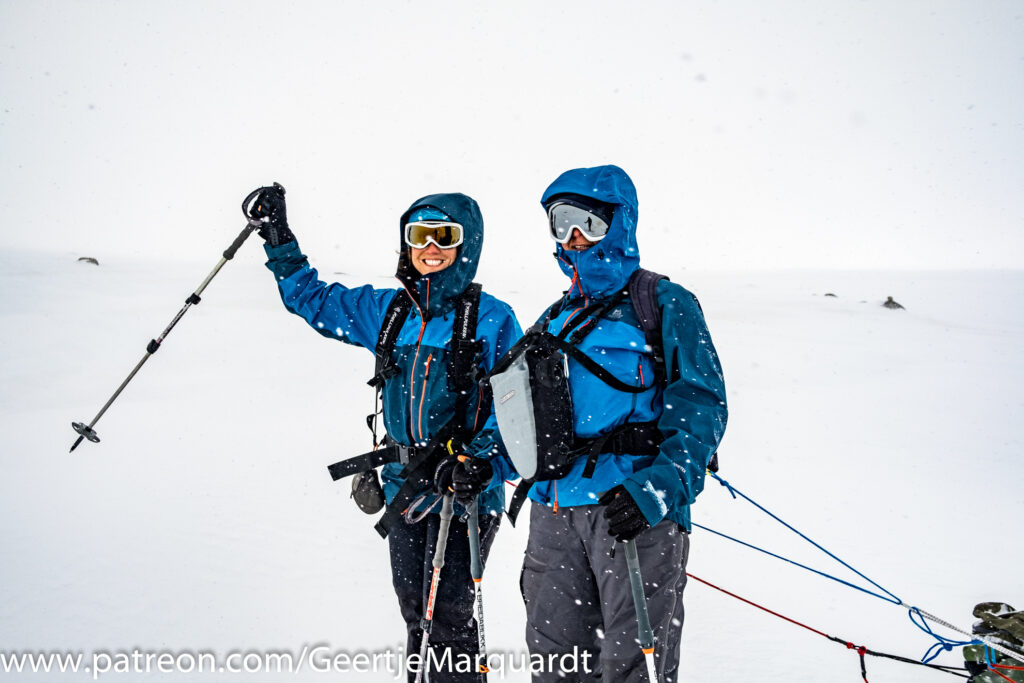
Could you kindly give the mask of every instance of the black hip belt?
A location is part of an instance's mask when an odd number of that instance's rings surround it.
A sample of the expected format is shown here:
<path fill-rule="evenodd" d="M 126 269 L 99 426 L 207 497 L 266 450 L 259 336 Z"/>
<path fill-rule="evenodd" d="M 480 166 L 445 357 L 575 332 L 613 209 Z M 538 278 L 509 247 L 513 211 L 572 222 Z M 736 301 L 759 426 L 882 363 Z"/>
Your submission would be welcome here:
<path fill-rule="evenodd" d="M 426 449 L 391 443 L 390 445 L 340 461 L 328 466 L 329 473 L 334 481 L 356 474 L 370 470 L 388 463 L 397 462 L 406 465 L 415 458 L 419 452 Z"/>
<path fill-rule="evenodd" d="M 656 422 L 643 422 L 641 423 L 625 423 L 606 435 L 589 439 L 575 438 L 572 451 L 579 455 L 587 455 L 587 463 L 583 472 L 585 478 L 592 478 L 598 456 L 602 454 L 627 455 L 657 455 L 664 437 L 658 428 Z"/>
<path fill-rule="evenodd" d="M 589 479 L 593 476 L 598 457 L 602 454 L 643 456 L 653 456 L 659 453 L 661 444 L 664 438 L 654 421 L 642 423 L 625 423 L 606 435 L 589 439 L 575 438 L 572 451 L 578 457 L 587 456 L 587 461 L 582 476 Z M 525 480 L 518 485 L 506 513 L 513 526 L 534 482 L 533 480 Z"/>
<path fill-rule="evenodd" d="M 431 483 L 435 469 L 444 451 L 444 445 L 448 440 L 446 428 L 423 446 L 406 446 L 395 443 L 389 439 L 385 447 L 355 456 L 328 466 L 329 473 L 334 481 L 349 476 L 370 470 L 387 463 L 398 462 L 403 464 L 402 475 L 405 481 L 374 528 L 382 537 L 386 538 L 392 525 L 401 515 L 419 491 Z"/>

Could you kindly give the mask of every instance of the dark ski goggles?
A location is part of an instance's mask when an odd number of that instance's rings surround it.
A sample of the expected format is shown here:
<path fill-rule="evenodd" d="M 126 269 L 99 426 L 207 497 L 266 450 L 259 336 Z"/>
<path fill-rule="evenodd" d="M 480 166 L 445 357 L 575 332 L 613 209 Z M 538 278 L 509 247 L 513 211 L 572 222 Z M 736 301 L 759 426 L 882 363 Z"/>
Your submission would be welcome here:
<path fill-rule="evenodd" d="M 551 235 L 554 240 L 561 244 L 566 244 L 570 239 L 574 229 L 578 229 L 589 241 L 594 242 L 601 240 L 606 236 L 610 226 L 604 219 L 589 211 L 569 203 L 563 202 L 556 202 L 547 209 Z"/>
<path fill-rule="evenodd" d="M 463 225 L 454 222 L 438 220 L 422 220 L 405 224 L 405 243 L 417 249 L 424 249 L 431 242 L 443 249 L 448 249 L 456 247 L 462 244 L 464 238 Z"/>

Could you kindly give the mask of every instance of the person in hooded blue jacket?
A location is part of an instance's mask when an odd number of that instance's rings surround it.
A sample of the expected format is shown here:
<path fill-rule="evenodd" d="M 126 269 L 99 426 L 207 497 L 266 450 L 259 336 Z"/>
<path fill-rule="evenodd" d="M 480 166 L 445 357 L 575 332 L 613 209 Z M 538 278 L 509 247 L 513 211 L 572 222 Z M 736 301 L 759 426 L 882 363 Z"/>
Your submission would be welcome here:
<path fill-rule="evenodd" d="M 448 384 L 449 358 L 452 354 L 454 308 L 476 273 L 483 241 L 483 220 L 477 203 L 465 194 L 431 194 L 415 201 L 400 218 L 399 288 L 350 287 L 322 282 L 303 254 L 288 225 L 283 187 L 265 188 L 253 203 L 253 214 L 265 221 L 259 232 L 266 242 L 267 267 L 274 273 L 285 308 L 306 320 L 320 335 L 374 351 L 389 306 L 396 297 L 408 297 L 413 305 L 398 334 L 391 357 L 393 363 L 380 393 L 388 443 L 423 448 L 440 434 L 454 433 L 465 442 L 465 449 L 441 451 L 432 482 L 416 493 L 454 493 L 456 518 L 452 521 L 429 639 L 436 661 L 459 661 L 477 654 L 477 635 L 473 612 L 474 594 L 466 523 L 459 519 L 474 498 L 478 502 L 481 551 L 485 560 L 504 508 L 503 481 L 511 473 L 491 435 L 496 429 L 489 399 L 473 386 L 461 401 Z M 417 653 L 422 635 L 421 624 L 431 579 L 433 556 L 439 533 L 439 515 L 433 510 L 417 523 L 394 523 L 388 535 L 393 584 L 407 628 L 407 653 Z M 522 334 L 510 306 L 482 291 L 479 298 L 475 339 L 479 344 L 476 362 L 487 372 Z M 406 474 L 400 461 L 382 466 L 383 495 L 390 504 L 405 484 Z M 476 681 L 478 674 L 430 670 L 430 681 Z M 473 450 L 479 456 L 462 462 L 456 456 L 463 450 Z M 415 680 L 415 669 L 409 669 L 409 681 Z M 479 441 L 487 447 L 468 448 Z"/>
<path fill-rule="evenodd" d="M 684 288 L 665 279 L 657 283 L 656 296 L 660 310 L 664 368 L 662 379 L 631 301 L 619 297 L 640 265 L 636 235 L 638 204 L 634 185 L 624 170 L 612 165 L 570 170 L 559 176 L 542 195 L 558 265 L 571 282 L 562 299 L 542 315 L 539 322 L 551 334 L 586 323 L 583 319 L 597 302 L 612 301 L 576 348 L 637 393 L 616 390 L 569 355 L 567 373 L 578 456 L 565 476 L 532 484 L 529 536 L 520 585 L 527 610 L 527 643 L 532 654 L 564 654 L 580 648 L 597 664 L 589 676 L 581 673 L 579 680 L 627 681 L 646 680 L 644 658 L 637 644 L 637 624 L 623 552 L 610 552 L 616 541 L 635 539 L 656 643 L 656 664 L 661 682 L 677 681 L 691 506 L 703 488 L 705 471 L 724 434 L 727 410 L 722 369 L 696 298 Z M 535 675 L 535 680 L 577 680 L 555 671 Z"/>

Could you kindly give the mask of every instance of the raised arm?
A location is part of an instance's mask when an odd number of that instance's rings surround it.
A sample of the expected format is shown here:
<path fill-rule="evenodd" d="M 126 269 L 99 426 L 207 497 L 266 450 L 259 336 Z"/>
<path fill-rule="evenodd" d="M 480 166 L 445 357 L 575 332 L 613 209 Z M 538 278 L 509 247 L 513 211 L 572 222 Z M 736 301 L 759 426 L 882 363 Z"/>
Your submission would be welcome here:
<path fill-rule="evenodd" d="M 283 187 L 265 188 L 253 203 L 253 216 L 265 218 L 259 233 L 266 243 L 265 249 L 269 259 L 266 265 L 274 273 L 282 300 L 287 309 L 304 319 L 322 335 L 371 349 L 375 347 L 380 325 L 388 305 L 397 292 L 391 289 L 375 289 L 369 286 L 349 288 L 337 283 L 328 284 L 320 280 L 316 271 L 301 252 L 294 235 L 288 225 Z"/>

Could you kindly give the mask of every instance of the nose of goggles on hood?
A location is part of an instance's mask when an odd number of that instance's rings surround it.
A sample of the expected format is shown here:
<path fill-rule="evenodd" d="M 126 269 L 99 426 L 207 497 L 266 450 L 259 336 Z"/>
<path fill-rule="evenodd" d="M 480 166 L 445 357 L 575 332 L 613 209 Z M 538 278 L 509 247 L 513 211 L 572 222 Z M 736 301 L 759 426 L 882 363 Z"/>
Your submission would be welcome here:
<path fill-rule="evenodd" d="M 405 242 L 410 246 L 420 249 L 426 248 L 430 241 L 442 249 L 448 249 L 456 247 L 462 244 L 464 239 L 463 225 L 455 222 L 438 220 L 421 220 L 405 224 Z"/>

